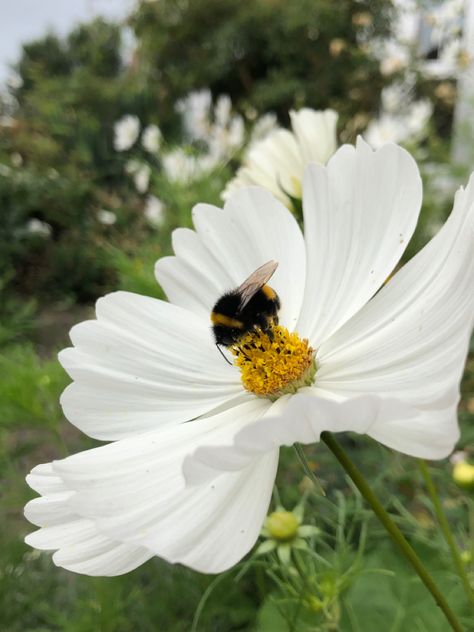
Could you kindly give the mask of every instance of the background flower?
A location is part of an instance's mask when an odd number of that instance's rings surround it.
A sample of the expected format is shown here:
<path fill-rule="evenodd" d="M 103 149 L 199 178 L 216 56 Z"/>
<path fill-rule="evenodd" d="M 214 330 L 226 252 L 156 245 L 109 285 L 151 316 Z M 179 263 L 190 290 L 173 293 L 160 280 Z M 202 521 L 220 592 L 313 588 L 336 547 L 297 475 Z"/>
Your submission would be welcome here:
<path fill-rule="evenodd" d="M 160 129 L 155 125 L 148 125 L 144 130 L 142 134 L 142 144 L 145 150 L 153 154 L 157 153 L 160 147 L 162 136 Z"/>
<path fill-rule="evenodd" d="M 137 116 L 131 115 L 126 115 L 114 124 L 114 148 L 119 152 L 128 150 L 132 147 L 138 138 L 140 131 L 140 122 Z"/>
<path fill-rule="evenodd" d="M 296 111 L 291 111 L 290 116 L 293 133 L 283 129 L 272 130 L 266 138 L 251 145 L 244 159 L 244 164 L 237 172 L 236 177 L 228 183 L 222 195 L 224 200 L 228 199 L 232 192 L 243 186 L 256 185 L 264 186 L 286 205 L 291 207 L 291 198 L 301 198 L 302 184 L 304 168 L 311 161 L 324 164 L 336 150 L 337 144 L 336 134 L 337 114 L 332 109 L 320 112 L 306 108 Z"/>

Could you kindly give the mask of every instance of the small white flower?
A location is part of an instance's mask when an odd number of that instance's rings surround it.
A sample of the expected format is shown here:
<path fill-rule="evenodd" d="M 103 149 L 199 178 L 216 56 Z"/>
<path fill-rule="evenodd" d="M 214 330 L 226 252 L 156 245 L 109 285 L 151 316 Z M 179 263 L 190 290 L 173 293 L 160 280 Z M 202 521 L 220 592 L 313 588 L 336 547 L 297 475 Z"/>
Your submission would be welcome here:
<path fill-rule="evenodd" d="M 144 129 L 142 136 L 142 144 L 145 150 L 153 154 L 157 153 L 160 147 L 162 136 L 160 129 L 155 125 L 149 125 Z"/>
<path fill-rule="evenodd" d="M 148 189 L 151 172 L 151 169 L 149 165 L 144 163 L 136 172 L 133 177 L 134 179 L 135 186 L 138 192 L 144 194 Z"/>
<path fill-rule="evenodd" d="M 145 193 L 148 189 L 151 172 L 151 167 L 147 164 L 135 159 L 132 159 L 127 162 L 125 166 L 125 170 L 127 174 L 133 177 L 134 183 L 136 188 L 139 193 Z"/>
<path fill-rule="evenodd" d="M 153 195 L 149 195 L 146 200 L 144 214 L 146 218 L 151 225 L 155 227 L 160 227 L 164 225 L 165 219 L 165 208 L 163 203 L 160 199 Z"/>
<path fill-rule="evenodd" d="M 206 140 L 211 125 L 210 120 L 210 114 L 212 102 L 212 94 L 208 89 L 196 92 L 192 92 L 184 99 L 178 102 L 177 109 L 183 116 L 185 129 L 191 141 L 196 140 Z"/>
<path fill-rule="evenodd" d="M 110 226 L 116 223 L 117 217 L 115 213 L 111 211 L 109 211 L 105 209 L 102 209 L 97 212 L 97 217 L 99 222 L 103 224 L 103 225 Z"/>
<path fill-rule="evenodd" d="M 232 101 L 228 95 L 222 95 L 218 97 L 214 110 L 214 116 L 216 124 L 222 127 L 225 127 L 229 125 L 232 111 Z"/>
<path fill-rule="evenodd" d="M 167 177 L 171 182 L 184 183 L 192 181 L 198 177 L 201 173 L 201 170 L 197 162 L 196 157 L 188 154 L 180 148 L 176 148 L 162 157 L 162 163 L 163 169 Z"/>
<path fill-rule="evenodd" d="M 42 237 L 47 238 L 51 236 L 52 230 L 51 226 L 46 222 L 40 220 L 36 218 L 31 218 L 26 225 L 26 232 L 31 235 L 36 235 Z"/>
<path fill-rule="evenodd" d="M 10 158 L 11 162 L 14 167 L 19 168 L 22 166 L 24 161 L 22 156 L 18 151 L 17 153 L 16 151 L 11 154 Z"/>
<path fill-rule="evenodd" d="M 381 147 L 385 144 L 392 142 L 400 142 L 406 137 L 406 129 L 403 124 L 403 121 L 393 115 L 387 114 L 383 114 L 380 118 L 371 121 L 364 134 L 364 138 L 372 147 L 377 148 Z"/>
<path fill-rule="evenodd" d="M 337 146 L 336 129 L 338 114 L 332 110 L 316 111 L 307 108 L 296 111 L 291 111 L 290 116 L 293 132 L 282 129 L 278 129 L 269 134 L 265 139 L 252 145 L 244 161 L 244 165 L 238 170 L 235 178 L 228 183 L 222 195 L 226 201 L 236 189 L 253 184 L 264 186 L 286 205 L 291 206 L 290 197 L 301 198 L 301 190 L 304 168 L 310 162 L 325 163 L 335 151 Z"/>
<path fill-rule="evenodd" d="M 9 166 L 2 163 L 0 163 L 0 176 L 4 177 L 8 177 L 12 174 L 12 170 Z"/>
<path fill-rule="evenodd" d="M 390 142 L 399 143 L 409 141 L 413 142 L 420 138 L 426 131 L 426 126 L 432 114 L 433 107 L 430 101 L 426 100 L 422 100 L 414 102 L 407 102 L 403 107 L 401 103 L 398 114 L 393 114 L 387 111 L 382 113 L 379 118 L 371 121 L 364 134 L 364 137 L 373 148 L 378 148 Z"/>
<path fill-rule="evenodd" d="M 392 144 L 375 152 L 360 138 L 356 147 L 342 146 L 326 166 L 312 164 L 306 169 L 303 187 L 304 236 L 294 216 L 266 190 L 255 187 L 240 190 L 220 209 L 204 203 L 194 209 L 194 230 L 180 228 L 173 233 L 174 256 L 158 260 L 155 273 L 170 302 L 120 291 L 98 300 L 95 318 L 71 329 L 72 347 L 60 353 L 60 361 L 73 380 L 60 398 L 66 417 L 89 436 L 112 443 L 34 468 L 27 481 L 41 496 L 26 505 L 26 516 L 41 528 L 25 538 L 35 548 L 53 550 L 56 565 L 87 575 L 117 575 L 133 569 L 155 555 L 209 573 L 221 572 L 237 563 L 254 545 L 268 511 L 281 445 L 318 442 L 321 431 L 365 433 L 389 447 L 417 457 L 436 459 L 449 455 L 458 439 L 457 410 L 460 380 L 468 348 L 474 313 L 474 178 L 456 194 L 453 212 L 439 233 L 386 283 L 401 257 L 415 229 L 421 205 L 422 185 L 416 164 L 406 151 Z M 270 283 L 281 299 L 279 335 L 311 353 L 316 372 L 297 393 L 275 397 L 256 395 L 260 380 L 286 379 L 286 367 L 295 368 L 298 357 L 289 346 L 266 345 L 264 366 L 274 365 L 280 373 L 260 373 L 260 347 L 250 348 L 246 368 L 226 364 L 215 346 L 208 319 L 217 299 L 270 259 L 280 263 Z"/>
<path fill-rule="evenodd" d="M 114 147 L 116 151 L 125 151 L 131 148 L 138 138 L 140 131 L 140 122 L 137 116 L 131 115 L 126 115 L 114 124 Z"/>

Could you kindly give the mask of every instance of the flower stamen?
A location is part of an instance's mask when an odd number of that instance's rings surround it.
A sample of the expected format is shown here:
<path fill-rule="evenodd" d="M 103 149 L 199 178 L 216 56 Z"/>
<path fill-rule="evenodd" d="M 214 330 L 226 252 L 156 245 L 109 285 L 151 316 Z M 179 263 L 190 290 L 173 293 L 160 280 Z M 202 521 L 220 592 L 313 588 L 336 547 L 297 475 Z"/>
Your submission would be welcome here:
<path fill-rule="evenodd" d="M 246 334 L 230 349 L 235 358 L 234 363 L 241 370 L 241 379 L 245 389 L 259 396 L 266 397 L 273 400 L 284 394 L 293 393 L 303 386 L 308 386 L 313 382 L 316 371 L 316 365 L 314 357 L 315 350 L 310 347 L 307 339 L 301 339 L 296 332 L 290 333 L 285 327 L 274 325 L 268 330 L 256 329 Z"/>

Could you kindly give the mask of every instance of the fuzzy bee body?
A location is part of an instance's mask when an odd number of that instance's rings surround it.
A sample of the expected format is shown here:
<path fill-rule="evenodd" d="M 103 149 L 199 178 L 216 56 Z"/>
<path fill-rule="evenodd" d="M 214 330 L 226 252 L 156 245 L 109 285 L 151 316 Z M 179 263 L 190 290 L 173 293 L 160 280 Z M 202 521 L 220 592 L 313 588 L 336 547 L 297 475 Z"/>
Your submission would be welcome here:
<path fill-rule="evenodd" d="M 280 307 L 280 299 L 274 290 L 266 284 L 274 272 L 278 264 L 273 261 L 269 261 L 254 272 L 237 288 L 221 296 L 214 306 L 210 316 L 216 345 L 228 347 L 235 345 L 246 334 L 257 328 L 267 332 L 272 325 L 278 323 L 278 311 Z"/>

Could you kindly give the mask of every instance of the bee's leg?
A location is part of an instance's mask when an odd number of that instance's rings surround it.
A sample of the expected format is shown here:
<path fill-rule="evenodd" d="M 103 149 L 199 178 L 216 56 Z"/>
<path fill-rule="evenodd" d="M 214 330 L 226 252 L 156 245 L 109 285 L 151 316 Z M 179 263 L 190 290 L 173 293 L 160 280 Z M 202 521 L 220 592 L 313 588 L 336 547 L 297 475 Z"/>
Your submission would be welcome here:
<path fill-rule="evenodd" d="M 232 362 L 230 362 L 228 358 L 225 355 L 220 347 L 221 346 L 217 343 L 216 342 L 216 346 L 222 356 L 226 362 L 232 366 L 233 366 Z"/>
<path fill-rule="evenodd" d="M 249 349 L 249 345 L 245 345 L 238 348 L 240 353 L 249 361 L 251 360 L 245 352 L 244 349 Z M 252 343 L 251 347 L 252 345 L 255 349 L 255 345 Z"/>
<path fill-rule="evenodd" d="M 273 331 L 271 327 L 271 326 L 270 326 L 265 329 L 265 333 L 266 333 L 271 343 L 272 341 L 273 343 L 274 337 Z"/>

